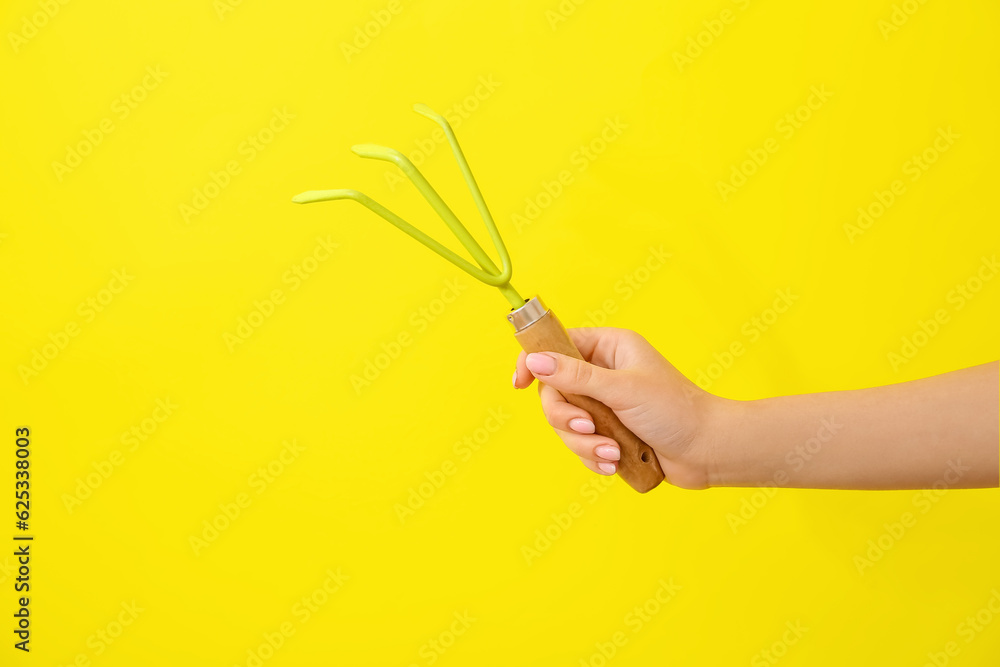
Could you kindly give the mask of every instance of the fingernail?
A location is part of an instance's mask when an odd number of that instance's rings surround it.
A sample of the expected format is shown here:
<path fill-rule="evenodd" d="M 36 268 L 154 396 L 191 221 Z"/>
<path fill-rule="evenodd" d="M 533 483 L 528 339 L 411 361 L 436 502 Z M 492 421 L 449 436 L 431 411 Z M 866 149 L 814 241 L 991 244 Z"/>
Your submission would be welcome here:
<path fill-rule="evenodd" d="M 597 467 L 603 472 L 610 475 L 615 473 L 615 464 L 611 463 L 603 463 L 597 463 Z"/>
<path fill-rule="evenodd" d="M 601 445 L 595 448 L 595 452 L 599 457 L 613 461 L 618 461 L 620 458 L 620 452 L 618 447 L 613 445 Z"/>
<path fill-rule="evenodd" d="M 547 355 L 539 353 L 533 353 L 526 356 L 526 365 L 531 372 L 536 375 L 542 375 L 546 376 L 551 375 L 556 371 L 556 363 L 555 359 Z"/>
<path fill-rule="evenodd" d="M 516 389 L 517 387 L 517 371 L 515 370 L 512 377 L 512 384 Z"/>
<path fill-rule="evenodd" d="M 595 432 L 595 426 L 593 422 L 588 419 L 582 418 L 574 418 L 569 421 L 568 424 L 573 431 L 585 434 L 591 434 Z"/>

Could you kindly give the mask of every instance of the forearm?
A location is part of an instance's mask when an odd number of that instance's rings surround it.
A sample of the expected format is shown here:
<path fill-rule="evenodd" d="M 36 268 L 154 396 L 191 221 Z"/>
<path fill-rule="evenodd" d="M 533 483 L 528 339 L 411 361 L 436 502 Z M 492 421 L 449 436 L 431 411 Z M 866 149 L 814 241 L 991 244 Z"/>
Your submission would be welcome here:
<path fill-rule="evenodd" d="M 915 381 L 867 389 L 788 396 L 751 401 L 721 401 L 710 408 L 706 445 L 710 453 L 709 476 L 711 486 L 777 486 L 838 489 L 888 489 L 931 488 L 940 484 L 952 488 L 997 487 L 1000 452 L 998 448 L 998 363 L 994 362 Z"/>

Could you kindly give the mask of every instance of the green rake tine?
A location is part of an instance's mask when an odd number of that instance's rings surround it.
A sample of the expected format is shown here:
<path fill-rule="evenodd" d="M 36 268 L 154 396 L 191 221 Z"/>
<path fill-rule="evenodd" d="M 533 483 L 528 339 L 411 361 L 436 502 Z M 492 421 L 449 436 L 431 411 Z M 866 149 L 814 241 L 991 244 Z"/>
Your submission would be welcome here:
<path fill-rule="evenodd" d="M 442 128 L 446 135 L 456 160 L 488 231 L 490 237 L 500 256 L 504 270 L 506 273 L 511 265 L 508 251 L 485 201 L 478 185 L 450 124 L 445 117 L 437 113 L 424 104 L 415 104 L 414 111 L 434 121 Z"/>
<path fill-rule="evenodd" d="M 310 203 L 335 200 L 349 199 L 358 202 L 431 250 L 480 281 L 498 287 L 505 285 L 505 282 L 499 282 L 502 277 L 488 272 L 472 264 L 415 227 L 391 211 L 363 193 L 349 189 L 334 189 L 336 190 L 309 191 L 301 193 L 292 198 L 293 203 Z M 523 298 L 519 300 L 518 307 L 523 304 Z"/>
<path fill-rule="evenodd" d="M 407 177 L 442 219 L 480 267 L 476 267 L 371 198 L 355 190 L 346 189 L 303 192 L 293 198 L 293 202 L 304 203 L 342 199 L 353 199 L 479 281 L 498 288 L 514 309 L 522 307 L 525 301 L 510 284 L 512 269 L 510 256 L 450 125 L 444 117 L 422 104 L 416 104 L 414 110 L 439 124 L 445 132 L 457 162 L 499 256 L 502 269 L 498 267 L 412 162 L 397 150 L 373 144 L 360 144 L 352 147 L 353 152 L 364 158 L 383 160 L 395 164 Z"/>
<path fill-rule="evenodd" d="M 372 144 L 360 144 L 352 147 L 352 151 L 361 157 L 386 161 L 395 164 L 409 179 L 425 199 L 445 222 L 457 238 L 484 270 L 493 272 L 498 281 L 488 283 L 498 287 L 510 281 L 512 270 L 510 260 L 502 254 L 503 270 L 498 269 L 491 259 L 413 163 L 404 155 L 395 149 Z"/>

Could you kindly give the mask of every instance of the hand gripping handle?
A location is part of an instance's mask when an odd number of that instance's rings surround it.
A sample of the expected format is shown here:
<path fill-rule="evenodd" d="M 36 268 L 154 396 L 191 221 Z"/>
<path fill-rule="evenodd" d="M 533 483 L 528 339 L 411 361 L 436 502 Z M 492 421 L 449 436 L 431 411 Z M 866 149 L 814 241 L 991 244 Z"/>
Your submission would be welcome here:
<path fill-rule="evenodd" d="M 593 398 L 581 395 L 563 394 L 567 401 L 589 413 L 594 421 L 596 433 L 610 438 L 619 444 L 621 457 L 618 463 L 618 474 L 636 491 L 644 493 L 656 487 L 665 478 L 653 449 L 627 428 L 610 408 Z M 507 318 L 515 326 L 515 337 L 525 352 L 555 352 L 583 360 L 582 356 L 558 318 L 536 296 L 520 308 L 510 313 Z"/>

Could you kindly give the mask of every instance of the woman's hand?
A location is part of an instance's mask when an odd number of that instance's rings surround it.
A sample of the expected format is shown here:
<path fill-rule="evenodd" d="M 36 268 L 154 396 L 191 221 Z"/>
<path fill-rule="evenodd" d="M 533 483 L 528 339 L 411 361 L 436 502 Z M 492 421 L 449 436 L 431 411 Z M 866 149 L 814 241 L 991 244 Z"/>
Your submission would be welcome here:
<path fill-rule="evenodd" d="M 713 396 L 687 379 L 636 332 L 612 328 L 569 329 L 569 334 L 586 361 L 548 352 L 519 356 L 513 385 L 522 389 L 538 378 L 543 412 L 562 440 L 593 471 L 609 475 L 617 472 L 618 442 L 594 433 L 594 422 L 587 412 L 565 401 L 561 392 L 590 396 L 612 409 L 624 425 L 653 448 L 668 482 L 690 490 L 718 486 L 768 486 L 839 489 L 992 488 L 1000 486 L 1000 432 L 1000 365 L 997 361 L 918 380 L 870 388 L 737 401 Z"/>
<path fill-rule="evenodd" d="M 588 468 L 601 474 L 615 474 L 620 456 L 618 443 L 607 437 L 595 434 L 592 415 L 566 401 L 562 392 L 589 396 L 607 405 L 631 431 L 653 448 L 668 482 L 679 487 L 697 489 L 708 488 L 713 448 L 708 427 L 714 415 L 727 401 L 706 392 L 685 377 L 639 334 L 631 330 L 612 328 L 580 328 L 567 330 L 586 362 L 555 353 L 519 354 L 513 381 L 515 388 L 526 388 L 537 377 L 543 412 L 557 434 Z"/>

